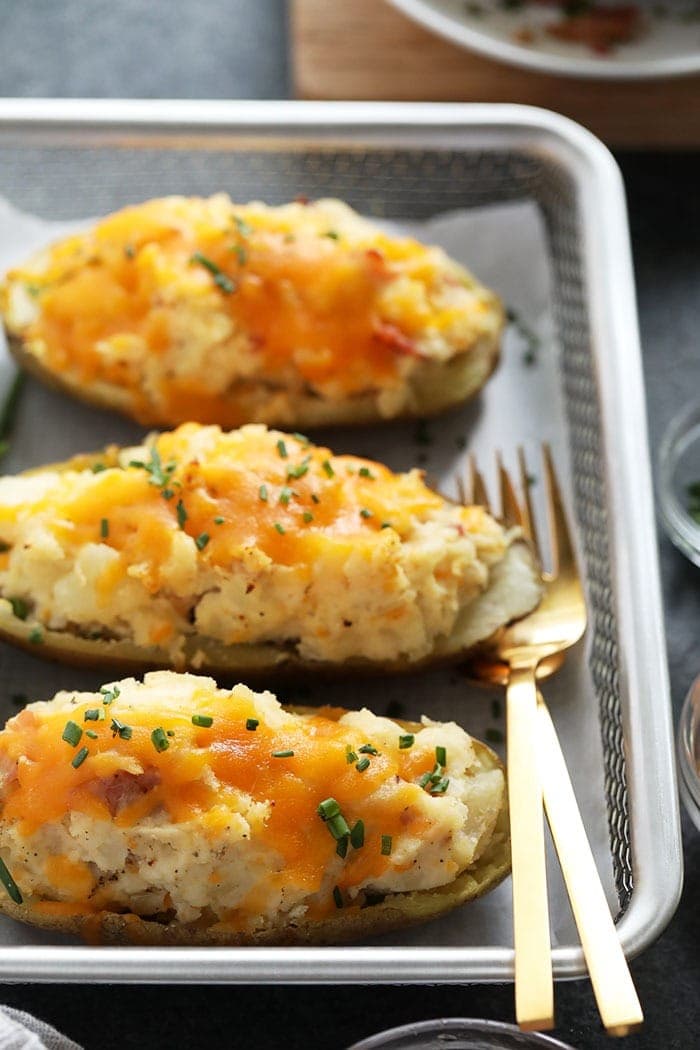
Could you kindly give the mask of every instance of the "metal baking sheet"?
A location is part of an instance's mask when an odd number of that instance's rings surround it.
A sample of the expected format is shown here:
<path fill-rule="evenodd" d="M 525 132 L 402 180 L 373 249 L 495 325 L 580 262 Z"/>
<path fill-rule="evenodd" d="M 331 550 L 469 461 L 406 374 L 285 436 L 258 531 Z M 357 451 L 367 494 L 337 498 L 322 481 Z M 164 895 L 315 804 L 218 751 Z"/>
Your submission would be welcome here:
<path fill-rule="evenodd" d="M 576 530 L 591 612 L 588 636 L 545 689 L 581 801 L 583 813 L 625 951 L 633 955 L 654 939 L 672 915 L 681 888 L 681 855 L 637 326 L 622 185 L 613 160 L 597 140 L 564 118 L 528 107 L 310 103 L 100 102 L 0 100 L 0 193 L 17 209 L 52 220 L 79 220 L 152 195 L 227 191 L 235 198 L 281 202 L 297 195 L 334 196 L 398 226 L 419 222 L 516 306 L 520 323 L 509 329 L 501 369 L 478 400 L 426 429 L 403 423 L 364 431 L 326 431 L 316 436 L 338 451 L 360 451 L 404 469 L 419 462 L 446 491 L 454 490 L 468 444 L 488 469 L 496 446 L 509 458 L 522 441 L 532 456 L 543 438 L 552 442 Z M 335 948 L 182 949 L 92 947 L 74 944 L 7 920 L 0 921 L 0 980 L 291 982 L 459 982 L 513 978 L 509 885 L 505 886 L 443 920 L 371 943 Z M 25 396 L 7 469 L 13 470 L 142 433 L 132 423 L 80 406 L 31 382 Z M 343 683 L 333 688 L 333 702 L 458 720 L 477 735 L 500 725 L 491 694 L 453 670 L 387 682 Z M 56 667 L 3 646 L 0 651 L 3 715 L 10 714 L 14 692 L 47 697 L 58 688 L 96 687 L 101 674 Z M 550 855 L 554 968 L 559 977 L 585 972 L 576 932 Z M 284 699 L 328 700 L 328 688 L 310 684 Z M 534 296 L 528 282 L 535 258 L 543 275 Z M 463 243 L 462 231 L 471 219 L 472 247 Z"/>

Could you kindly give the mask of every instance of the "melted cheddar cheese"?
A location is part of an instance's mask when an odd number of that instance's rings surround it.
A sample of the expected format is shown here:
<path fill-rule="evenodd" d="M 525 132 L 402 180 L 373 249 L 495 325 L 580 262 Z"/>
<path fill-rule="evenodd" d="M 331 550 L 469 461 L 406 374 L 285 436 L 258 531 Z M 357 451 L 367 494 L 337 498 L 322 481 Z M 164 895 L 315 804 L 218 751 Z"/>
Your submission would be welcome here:
<path fill-rule="evenodd" d="M 115 403 L 147 424 L 175 424 L 191 420 L 236 426 L 243 422 L 294 419 L 294 399 L 304 395 L 337 401 L 374 391 L 383 394 L 383 415 L 399 413 L 408 377 L 422 359 L 442 360 L 466 351 L 482 338 L 496 339 L 503 319 L 496 298 L 439 249 L 385 235 L 338 200 L 270 207 L 257 203 L 236 205 L 224 194 L 207 199 L 168 197 L 118 211 L 89 230 L 59 242 L 26 265 L 9 272 L 0 302 L 11 330 L 20 335 L 47 371 L 86 390 L 108 387 L 119 392 Z"/>
<path fill-rule="evenodd" d="M 219 922 L 243 930 L 281 921 L 279 916 L 319 918 L 368 894 L 431 888 L 449 882 L 477 859 L 490 838 L 503 800 L 503 772 L 478 770 L 472 740 L 458 725 L 428 722 L 407 739 L 398 724 L 365 711 L 344 713 L 335 708 L 300 714 L 285 712 L 270 693 L 256 694 L 241 684 L 230 691 L 217 688 L 213 679 L 157 671 L 139 682 L 131 678 L 103 688 L 101 693 L 59 693 L 52 701 L 31 704 L 0 733 L 0 851 L 22 892 L 53 907 L 64 905 L 81 911 L 126 910 L 142 915 L 168 915 L 182 922 Z M 319 812 L 331 798 L 353 837 Z"/>
<path fill-rule="evenodd" d="M 160 646 L 177 666 L 185 639 L 198 634 L 228 645 L 260 644 L 293 645 L 304 658 L 319 660 L 420 658 L 431 651 L 437 638 L 449 636 L 461 611 L 488 586 L 491 570 L 507 551 L 507 534 L 482 508 L 451 505 L 426 486 L 419 471 L 396 475 L 381 464 L 351 456 L 336 456 L 302 438 L 252 424 L 232 433 L 188 423 L 175 431 L 153 436 L 145 447 L 108 451 L 81 468 L 51 469 L 0 479 L 0 539 L 8 550 L 0 564 L 0 596 L 42 627 L 91 637 L 126 638 L 143 647 Z"/>

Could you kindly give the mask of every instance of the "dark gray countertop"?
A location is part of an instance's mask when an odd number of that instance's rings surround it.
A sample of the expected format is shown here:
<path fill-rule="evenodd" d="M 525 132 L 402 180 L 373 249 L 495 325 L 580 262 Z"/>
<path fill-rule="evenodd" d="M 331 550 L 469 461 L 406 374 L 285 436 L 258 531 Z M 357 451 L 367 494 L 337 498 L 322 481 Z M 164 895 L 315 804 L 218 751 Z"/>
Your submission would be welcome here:
<path fill-rule="evenodd" d="M 0 96 L 271 98 L 288 96 L 285 7 L 283 0 L 232 0 L 227 6 L 204 0 L 144 4 L 136 0 L 64 0 L 61 4 L 27 0 L 4 4 L 0 45 Z M 339 1050 L 368 1033 L 413 1020 L 442 1016 L 465 1016 L 513 1019 L 511 986 L 429 987 L 124 987 L 0 986 L 0 1001 L 27 1009 L 47 1019 L 87 1047 L 105 1050 L 139 1043 L 143 1047 L 194 1046 Z M 700 387 L 700 154 L 628 154 L 618 157 L 627 186 L 641 325 L 652 451 L 671 416 Z M 700 1023 L 700 837 L 686 817 L 684 824 L 686 878 L 682 904 L 666 932 L 632 966 L 647 1019 L 644 1031 L 625 1041 L 630 1050 L 687 1050 L 698 1045 Z M 676 718 L 685 691 L 700 667 L 700 574 L 659 534 L 672 694 Z M 606 1047 L 588 982 L 580 981 L 557 985 L 558 1035 L 580 1050 Z"/>

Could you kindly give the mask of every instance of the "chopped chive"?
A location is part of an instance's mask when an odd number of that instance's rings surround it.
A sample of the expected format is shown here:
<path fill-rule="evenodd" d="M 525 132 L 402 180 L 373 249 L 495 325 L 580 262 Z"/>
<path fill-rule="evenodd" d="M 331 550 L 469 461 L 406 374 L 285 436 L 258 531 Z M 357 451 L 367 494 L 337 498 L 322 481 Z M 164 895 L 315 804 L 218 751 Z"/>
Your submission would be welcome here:
<path fill-rule="evenodd" d="M 268 499 L 268 491 L 266 485 L 262 484 L 259 488 L 258 493 L 259 499 L 265 503 Z"/>
<path fill-rule="evenodd" d="M 91 468 L 92 473 L 96 474 L 105 471 L 107 468 L 105 464 L 101 462 L 97 462 L 92 464 Z"/>
<path fill-rule="evenodd" d="M 217 264 L 206 256 L 199 252 L 195 252 L 190 259 L 190 263 L 196 263 L 204 267 L 213 275 L 215 284 L 223 291 L 228 295 L 235 290 L 236 284 L 229 276 L 225 274 Z"/>
<path fill-rule="evenodd" d="M 306 510 L 303 514 L 303 522 L 307 524 L 314 520 L 313 514 Z"/>
<path fill-rule="evenodd" d="M 102 518 L 100 524 L 100 534 L 102 538 L 107 538 L 109 535 L 109 520 L 106 518 Z"/>
<path fill-rule="evenodd" d="M 359 476 L 367 478 L 374 479 L 374 475 L 369 468 L 362 466 L 358 472 Z"/>
<path fill-rule="evenodd" d="M 8 600 L 12 608 L 13 615 L 20 620 L 26 620 L 30 610 L 29 604 L 22 597 L 9 597 Z"/>
<path fill-rule="evenodd" d="M 309 468 L 310 456 L 307 455 L 301 463 L 296 466 L 289 468 L 287 472 L 287 479 L 292 478 L 297 479 L 303 477 L 308 472 Z"/>
<path fill-rule="evenodd" d="M 286 531 L 283 526 L 279 522 L 275 522 L 274 525 L 275 530 L 281 535 L 284 535 Z"/>
<path fill-rule="evenodd" d="M 197 536 L 195 540 L 195 544 L 198 550 L 201 551 L 206 547 L 209 542 L 210 538 L 209 533 L 203 532 Z"/>
<path fill-rule="evenodd" d="M 391 522 L 387 521 L 383 521 L 385 522 L 382 522 L 380 527 L 382 530 L 387 528 L 391 528 L 392 526 Z"/>
<path fill-rule="evenodd" d="M 333 898 L 337 909 L 342 909 L 343 905 L 343 901 L 342 894 L 337 884 L 333 889 Z"/>
<path fill-rule="evenodd" d="M 217 516 L 213 519 L 215 524 L 220 525 L 224 523 L 225 523 L 225 518 L 222 516 Z"/>
<path fill-rule="evenodd" d="M 273 751 L 271 757 L 276 758 L 286 758 L 293 757 L 295 753 L 294 750 L 282 750 L 278 751 Z"/>
<path fill-rule="evenodd" d="M 446 748 L 443 746 L 436 746 L 435 750 L 436 760 L 437 764 L 443 767 L 447 766 L 446 765 Z"/>
<path fill-rule="evenodd" d="M 131 259 L 135 258 L 135 247 L 131 244 L 127 243 L 124 247 L 124 254 L 126 258 Z"/>
<path fill-rule="evenodd" d="M 11 874 L 2 859 L 0 857 L 0 880 L 11 899 L 18 904 L 23 904 L 23 898 L 21 893 Z"/>
<path fill-rule="evenodd" d="M 41 628 L 35 627 L 29 632 L 28 637 L 28 641 L 33 644 L 40 644 L 43 642 L 44 638 L 43 632 Z"/>
<path fill-rule="evenodd" d="M 322 236 L 335 240 L 338 240 L 340 235 L 337 231 L 333 230 L 328 230 L 323 233 Z"/>
<path fill-rule="evenodd" d="M 85 731 L 85 734 L 88 738 L 93 739 L 98 739 L 98 734 L 94 731 L 90 729 Z"/>
<path fill-rule="evenodd" d="M 170 745 L 166 733 L 162 727 L 156 727 L 151 734 L 151 740 L 154 747 L 157 752 L 163 752 L 168 749 Z"/>
<path fill-rule="evenodd" d="M 254 731 L 258 728 L 259 724 L 259 720 L 254 718 L 247 718 L 245 725 L 246 730 L 250 731 Z"/>
<path fill-rule="evenodd" d="M 119 686 L 115 685 L 110 688 L 105 686 L 101 687 L 100 692 L 103 698 L 102 702 L 106 706 L 112 703 L 114 699 L 118 698 L 120 694 Z"/>
<path fill-rule="evenodd" d="M 237 215 L 234 215 L 234 222 L 240 234 L 245 237 L 249 236 L 253 231 L 249 224 L 243 219 Z"/>
<path fill-rule="evenodd" d="M 175 731 L 171 729 L 169 729 L 166 734 L 167 736 L 172 738 L 173 737 L 175 736 Z"/>
<path fill-rule="evenodd" d="M 420 788 L 425 789 L 431 781 L 431 773 L 426 771 L 421 777 L 418 782 Z"/>
<path fill-rule="evenodd" d="M 299 432 L 294 432 L 292 436 L 298 441 L 307 447 L 310 443 L 310 439 L 305 435 Z"/>
<path fill-rule="evenodd" d="M 88 709 L 83 714 L 84 721 L 98 721 L 105 720 L 106 716 L 104 707 L 100 708 Z"/>
<path fill-rule="evenodd" d="M 88 748 L 84 746 L 78 751 L 71 761 L 71 765 L 76 769 L 83 763 L 88 756 L 89 752 Z"/>
<path fill-rule="evenodd" d="M 65 726 L 62 735 L 62 739 L 72 747 L 76 747 L 82 736 L 82 728 L 70 719 Z"/>
<path fill-rule="evenodd" d="M 193 714 L 191 720 L 193 725 L 205 728 L 210 728 L 213 724 L 214 718 L 211 716 L 200 714 Z"/>
<path fill-rule="evenodd" d="M 246 250 L 243 245 L 234 245 L 230 248 L 237 256 L 238 262 L 240 266 L 244 266 L 247 262 L 248 255 Z"/>
<path fill-rule="evenodd" d="M 364 822 L 359 818 L 350 832 L 350 842 L 354 849 L 360 849 L 364 844 L 364 831 L 365 833 Z"/>
<path fill-rule="evenodd" d="M 444 794 L 449 786 L 449 778 L 443 776 L 437 783 L 432 786 L 429 793 L 433 795 Z"/>
<path fill-rule="evenodd" d="M 280 457 L 286 459 L 288 456 L 288 452 L 285 443 L 283 439 L 279 439 L 276 445 L 278 453 Z"/>
<path fill-rule="evenodd" d="M 501 730 L 497 728 L 487 728 L 484 735 L 487 742 L 498 744 L 503 743 L 504 740 L 504 736 Z"/>
<path fill-rule="evenodd" d="M 173 489 L 169 488 L 164 488 L 161 492 L 161 496 L 166 500 L 172 499 L 175 493 Z"/>
<path fill-rule="evenodd" d="M 284 505 L 288 505 L 291 498 L 293 494 L 292 490 L 285 485 L 280 491 L 279 498 L 278 502 Z"/>
<path fill-rule="evenodd" d="M 122 739 L 127 740 L 131 739 L 133 731 L 131 727 L 123 723 L 119 720 L 115 718 L 112 718 L 111 725 L 110 727 L 114 736 L 118 735 Z"/>
<path fill-rule="evenodd" d="M 378 750 L 371 744 L 367 743 L 362 745 L 359 749 L 360 754 L 367 754 L 375 756 L 379 754 Z"/>
<path fill-rule="evenodd" d="M 360 516 L 365 519 L 371 518 L 373 516 L 373 512 L 369 509 L 363 506 L 360 511 Z"/>
<path fill-rule="evenodd" d="M 184 529 L 184 526 L 188 516 L 182 500 L 180 499 L 176 505 L 176 511 L 178 524 L 180 529 Z"/>
<path fill-rule="evenodd" d="M 335 476 L 335 472 L 329 460 L 327 459 L 322 462 L 322 467 L 326 474 L 329 478 L 333 478 Z"/>
<path fill-rule="evenodd" d="M 325 821 L 332 836 L 337 840 L 349 834 L 350 830 L 348 825 L 341 812 Z"/>
<path fill-rule="evenodd" d="M 320 497 L 315 493 L 311 493 L 311 498 L 314 504 L 318 505 L 320 502 Z"/>
<path fill-rule="evenodd" d="M 414 743 L 415 739 L 414 734 L 399 735 L 399 749 L 408 749 L 412 747 Z"/>
<path fill-rule="evenodd" d="M 358 772 L 363 772 L 369 767 L 370 763 L 370 759 L 368 757 L 364 757 L 358 761 L 355 768 L 356 768 Z"/>
<path fill-rule="evenodd" d="M 334 798 L 330 797 L 318 804 L 317 811 L 318 815 L 325 821 L 339 814 L 340 814 L 340 807 L 337 801 Z"/>
<path fill-rule="evenodd" d="M 347 855 L 349 840 L 349 836 L 345 836 L 338 840 L 336 846 L 336 851 L 337 855 L 344 859 Z"/>
<path fill-rule="evenodd" d="M 381 835 L 381 855 L 386 856 L 391 855 L 392 849 L 392 835 Z"/>
<path fill-rule="evenodd" d="M 346 753 L 346 762 L 349 764 L 355 763 L 358 759 L 357 753 L 348 746 Z"/>

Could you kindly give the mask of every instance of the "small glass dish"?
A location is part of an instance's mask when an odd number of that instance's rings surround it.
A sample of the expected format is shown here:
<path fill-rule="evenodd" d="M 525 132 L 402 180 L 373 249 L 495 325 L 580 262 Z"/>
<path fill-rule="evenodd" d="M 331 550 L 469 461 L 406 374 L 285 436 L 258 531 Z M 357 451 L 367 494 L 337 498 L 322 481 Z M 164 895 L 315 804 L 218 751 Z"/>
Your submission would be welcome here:
<path fill-rule="evenodd" d="M 686 697 L 680 719 L 677 742 L 679 773 L 679 784 L 680 794 L 688 813 L 696 826 L 700 831 L 700 675 L 693 683 Z"/>
<path fill-rule="evenodd" d="M 695 564 L 700 566 L 700 400 L 688 404 L 673 417 L 661 442 L 658 458 L 658 482 L 661 514 L 663 522 L 669 537 L 679 550 Z"/>
<path fill-rule="evenodd" d="M 543 1034 L 523 1031 L 511 1025 L 495 1021 L 460 1018 L 443 1018 L 410 1024 L 375 1034 L 347 1049 L 350 1050 L 574 1050 L 569 1046 Z"/>

